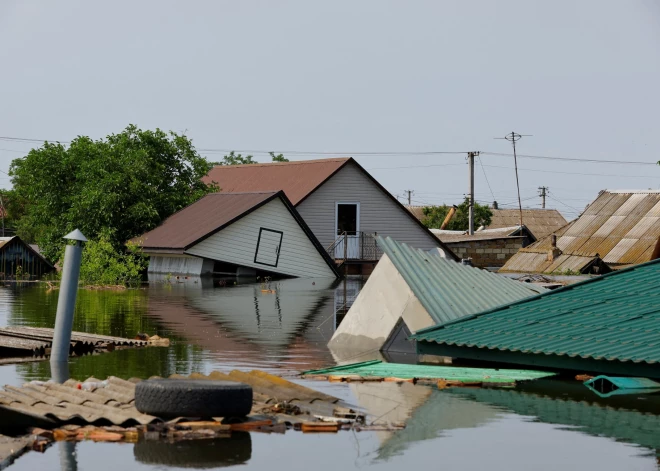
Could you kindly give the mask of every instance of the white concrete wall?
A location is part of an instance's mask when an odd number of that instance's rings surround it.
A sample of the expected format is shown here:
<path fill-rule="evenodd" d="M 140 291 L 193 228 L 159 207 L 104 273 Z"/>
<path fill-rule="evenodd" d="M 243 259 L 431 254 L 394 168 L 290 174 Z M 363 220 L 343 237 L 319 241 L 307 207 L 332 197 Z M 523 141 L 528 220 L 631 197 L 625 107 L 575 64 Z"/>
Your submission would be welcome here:
<path fill-rule="evenodd" d="M 148 273 L 155 273 L 179 275 L 199 275 L 211 273 L 213 269 L 213 261 L 193 256 L 180 254 L 169 254 L 167 255 L 150 255 Z"/>
<path fill-rule="evenodd" d="M 345 357 L 340 350 L 348 351 L 356 355 L 368 352 L 378 352 L 383 346 L 399 320 L 403 316 L 411 332 L 433 325 L 431 318 L 412 292 L 407 284 L 386 254 L 381 259 L 347 314 L 335 332 L 328 345 L 333 353 L 340 357 Z"/>
<path fill-rule="evenodd" d="M 333 272 L 307 235 L 301 228 L 281 200 L 278 197 L 189 249 L 186 253 L 210 259 L 297 277 L 335 277 Z M 282 243 L 277 268 L 254 262 L 260 228 L 264 228 L 283 232 Z"/>
<path fill-rule="evenodd" d="M 368 233 L 377 233 L 383 236 L 388 236 L 417 248 L 429 250 L 438 246 L 437 242 L 430 234 L 414 221 L 407 209 L 395 203 L 355 165 L 349 163 L 339 171 L 301 203 L 296 208 L 312 231 L 324 247 L 329 247 L 335 240 L 335 206 L 337 202 L 360 202 L 360 221 L 359 230 Z"/>

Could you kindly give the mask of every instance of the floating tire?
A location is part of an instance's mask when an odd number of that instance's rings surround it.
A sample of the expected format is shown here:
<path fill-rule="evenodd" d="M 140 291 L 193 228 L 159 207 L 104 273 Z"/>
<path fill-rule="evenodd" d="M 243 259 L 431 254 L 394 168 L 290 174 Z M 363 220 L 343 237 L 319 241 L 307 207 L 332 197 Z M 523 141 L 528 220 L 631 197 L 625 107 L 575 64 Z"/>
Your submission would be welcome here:
<path fill-rule="evenodd" d="M 135 444 L 133 451 L 136 461 L 146 464 L 168 466 L 182 468 L 191 468 L 202 469 L 226 467 L 245 463 L 250 460 L 252 452 L 251 435 L 247 432 L 232 432 L 231 436 L 225 438 L 197 440 L 185 440 L 172 443 L 163 441 L 141 441 Z"/>
<path fill-rule="evenodd" d="M 170 419 L 178 417 L 197 418 L 226 417 L 243 417 L 249 414 L 252 408 L 253 394 L 251 386 L 242 383 L 226 381 L 171 379 L 145 380 L 136 384 L 135 406 L 139 412 L 164 419 Z"/>

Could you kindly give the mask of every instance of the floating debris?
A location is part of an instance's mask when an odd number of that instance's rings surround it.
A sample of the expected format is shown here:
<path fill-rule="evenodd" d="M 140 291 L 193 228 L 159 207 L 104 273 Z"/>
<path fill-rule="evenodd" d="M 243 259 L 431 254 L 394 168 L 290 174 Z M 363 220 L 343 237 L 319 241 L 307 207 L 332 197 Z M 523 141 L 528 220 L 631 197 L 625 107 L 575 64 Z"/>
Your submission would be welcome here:
<path fill-rule="evenodd" d="M 307 379 L 349 382 L 354 381 L 362 382 L 369 381 L 402 382 L 433 384 L 437 384 L 440 389 L 453 386 L 498 386 L 503 387 L 514 386 L 517 381 L 525 381 L 554 376 L 556 373 L 530 370 L 499 369 L 465 368 L 446 366 L 418 365 L 391 363 L 385 363 L 379 360 L 369 361 L 303 372 L 302 376 Z"/>

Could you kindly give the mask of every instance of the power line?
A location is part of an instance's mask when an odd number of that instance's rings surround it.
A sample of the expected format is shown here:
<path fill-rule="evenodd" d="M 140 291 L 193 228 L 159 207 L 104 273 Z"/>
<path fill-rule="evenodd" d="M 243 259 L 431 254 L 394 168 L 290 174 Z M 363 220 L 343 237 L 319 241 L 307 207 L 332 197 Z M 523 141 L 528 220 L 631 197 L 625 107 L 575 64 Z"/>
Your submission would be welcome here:
<path fill-rule="evenodd" d="M 622 161 L 614 160 L 586 159 L 560 157 L 540 156 L 524 154 L 517 154 L 517 156 L 522 158 L 539 159 L 551 160 L 568 161 L 578 162 L 595 163 L 629 164 L 630 165 L 652 165 L 656 166 L 657 162 Z M 481 152 L 486 155 L 501 156 L 511 157 L 514 155 L 512 154 L 489 152 Z"/>
<path fill-rule="evenodd" d="M 496 199 L 496 198 L 491 187 L 487 176 L 483 165 L 482 159 L 479 156 L 479 162 L 483 172 L 486 182 L 492 197 L 494 202 Z"/>
<path fill-rule="evenodd" d="M 520 171 L 537 172 L 548 173 L 561 174 L 572 175 L 595 176 L 625 177 L 630 178 L 658 178 L 651 176 L 647 175 L 643 176 L 639 175 L 623 175 L 611 174 L 591 173 L 569 172 L 555 171 L 523 168 L 519 168 Z M 486 167 L 492 168 L 513 169 L 513 167 L 500 166 L 490 165 L 483 165 Z"/>

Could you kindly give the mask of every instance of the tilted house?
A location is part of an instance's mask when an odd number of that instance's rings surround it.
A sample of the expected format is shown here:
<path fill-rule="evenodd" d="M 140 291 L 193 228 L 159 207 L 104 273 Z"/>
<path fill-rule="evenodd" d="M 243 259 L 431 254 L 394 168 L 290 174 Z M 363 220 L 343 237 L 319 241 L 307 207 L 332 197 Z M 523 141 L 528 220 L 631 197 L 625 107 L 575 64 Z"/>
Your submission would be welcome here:
<path fill-rule="evenodd" d="M 660 191 L 654 190 L 642 191 L 620 190 L 618 191 L 602 191 L 578 218 L 554 233 L 557 245 L 553 246 L 553 236 L 547 236 L 518 252 L 502 267 L 501 272 L 540 273 L 561 274 L 565 273 L 602 274 L 615 269 L 652 260 L 660 235 Z"/>
<path fill-rule="evenodd" d="M 660 259 L 571 285 L 530 298 L 465 317 L 449 323 L 418 332 L 414 335 L 419 353 L 467 359 L 592 373 L 660 378 L 660 271 Z"/>
<path fill-rule="evenodd" d="M 253 191 L 276 191 L 283 190 L 321 244 L 335 260 L 346 260 L 350 263 L 376 262 L 382 254 L 372 237 L 376 234 L 390 236 L 417 248 L 427 250 L 438 249 L 448 258 L 457 260 L 456 256 L 362 167 L 353 158 L 334 158 L 283 163 L 269 163 L 214 167 L 204 179 L 206 183 L 216 182 L 222 193 Z"/>
<path fill-rule="evenodd" d="M 337 277 L 338 273 L 333 262 L 282 191 L 272 192 L 236 193 L 216 193 L 210 194 L 166 219 L 160 226 L 138 238 L 132 239 L 150 256 L 149 273 L 155 273 L 199 275 L 217 272 L 233 272 L 251 274 L 260 272 L 297 277 Z"/>
<path fill-rule="evenodd" d="M 389 238 L 378 237 L 378 243 L 384 251 L 383 256 L 330 341 L 329 346 L 336 357 L 342 358 L 342 350 L 353 356 L 372 351 L 381 351 L 399 353 L 414 353 L 414 344 L 405 341 L 411 333 L 432 326 L 445 323 L 486 309 L 532 296 L 546 290 L 529 283 L 523 283 L 473 267 L 467 266 L 409 246 Z"/>

